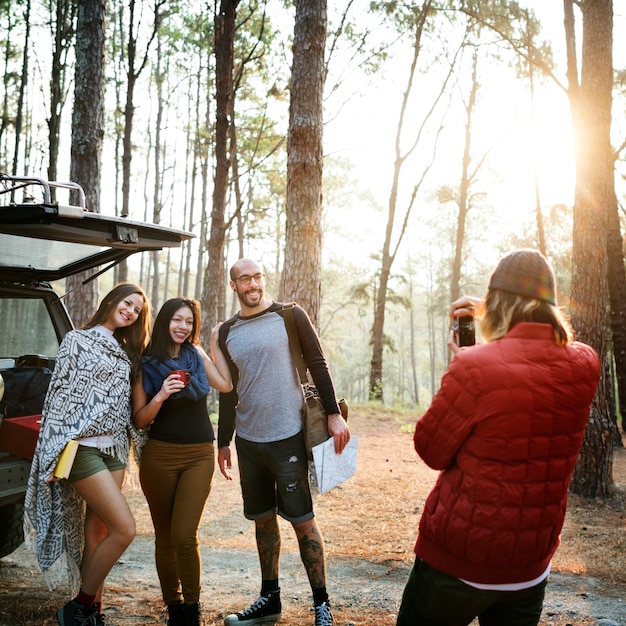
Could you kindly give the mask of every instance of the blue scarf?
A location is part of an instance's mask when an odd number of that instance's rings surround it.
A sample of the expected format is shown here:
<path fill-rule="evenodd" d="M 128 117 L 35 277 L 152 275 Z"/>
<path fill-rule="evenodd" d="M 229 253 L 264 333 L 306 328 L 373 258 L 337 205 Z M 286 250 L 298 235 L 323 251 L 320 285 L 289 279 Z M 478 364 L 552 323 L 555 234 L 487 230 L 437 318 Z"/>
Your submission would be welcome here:
<path fill-rule="evenodd" d="M 181 369 L 188 371 L 191 375 L 191 382 L 180 391 L 170 396 L 171 400 L 186 399 L 199 400 L 207 395 L 211 388 L 207 380 L 203 362 L 199 353 L 191 343 L 185 342 L 181 346 L 179 355 L 177 359 L 169 358 L 163 362 L 151 356 L 142 357 L 143 388 L 150 398 L 155 396 L 161 388 L 163 383 L 170 371 Z"/>

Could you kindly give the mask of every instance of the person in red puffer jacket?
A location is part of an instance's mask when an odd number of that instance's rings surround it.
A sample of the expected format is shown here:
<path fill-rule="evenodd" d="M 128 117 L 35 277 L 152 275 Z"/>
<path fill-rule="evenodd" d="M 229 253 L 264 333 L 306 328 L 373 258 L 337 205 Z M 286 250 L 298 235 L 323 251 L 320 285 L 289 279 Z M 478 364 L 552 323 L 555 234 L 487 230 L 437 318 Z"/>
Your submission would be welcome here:
<path fill-rule="evenodd" d="M 479 320 L 483 344 L 461 349 L 456 345 L 452 332 L 448 344 L 455 355 L 428 410 L 417 423 L 414 438 L 415 449 L 428 466 L 442 471 L 424 506 L 415 547 L 416 559 L 405 588 L 397 620 L 397 626 L 466 626 L 477 616 L 481 626 L 535 626 L 539 622 L 551 560 L 558 546 L 567 504 L 568 489 L 584 434 L 600 373 L 599 357 L 591 347 L 572 340 L 572 330 L 557 306 L 553 271 L 544 256 L 534 249 L 518 249 L 503 257 L 491 276 L 485 300 L 463 296 L 451 306 L 451 319 L 470 314 Z"/>

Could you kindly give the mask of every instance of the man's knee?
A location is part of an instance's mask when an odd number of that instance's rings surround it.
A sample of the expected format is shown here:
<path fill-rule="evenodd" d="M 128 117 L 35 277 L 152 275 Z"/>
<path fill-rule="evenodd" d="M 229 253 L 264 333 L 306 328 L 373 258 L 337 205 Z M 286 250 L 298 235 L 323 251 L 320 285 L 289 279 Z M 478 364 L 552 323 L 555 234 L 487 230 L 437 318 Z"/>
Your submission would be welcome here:
<path fill-rule="evenodd" d="M 313 536 L 319 538 L 321 541 L 321 534 L 315 518 L 310 519 L 296 523 L 291 523 L 296 533 L 299 538 L 306 537 L 311 537 Z"/>
<path fill-rule="evenodd" d="M 275 528 L 278 526 L 277 515 L 274 513 L 262 518 L 254 520 L 256 528 L 261 531 Z"/>

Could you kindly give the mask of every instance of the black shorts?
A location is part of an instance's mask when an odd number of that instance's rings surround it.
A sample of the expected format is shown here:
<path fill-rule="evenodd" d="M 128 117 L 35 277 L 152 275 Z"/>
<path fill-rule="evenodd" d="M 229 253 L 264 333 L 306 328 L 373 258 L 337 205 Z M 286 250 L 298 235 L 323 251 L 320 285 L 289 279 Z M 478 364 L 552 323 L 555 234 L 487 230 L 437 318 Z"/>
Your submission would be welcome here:
<path fill-rule="evenodd" d="M 237 450 L 242 493 L 244 502 L 244 515 L 251 520 L 262 519 L 276 513 L 294 525 L 314 518 L 312 499 L 308 475 L 308 464 L 303 433 L 301 432 L 294 436 L 280 441 L 265 443 L 250 442 L 239 437 L 235 438 Z"/>

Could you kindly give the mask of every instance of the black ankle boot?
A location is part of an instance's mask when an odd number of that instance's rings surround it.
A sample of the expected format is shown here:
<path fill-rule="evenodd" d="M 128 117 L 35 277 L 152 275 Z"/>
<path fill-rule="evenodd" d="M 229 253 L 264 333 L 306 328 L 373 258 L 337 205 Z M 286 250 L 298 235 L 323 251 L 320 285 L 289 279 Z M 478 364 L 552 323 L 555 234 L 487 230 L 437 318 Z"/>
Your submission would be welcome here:
<path fill-rule="evenodd" d="M 200 607 L 199 603 L 193 603 L 195 604 L 185 605 L 184 609 L 185 617 L 185 626 L 200 626 L 201 624 Z"/>
<path fill-rule="evenodd" d="M 186 626 L 185 615 L 185 608 L 184 603 L 180 602 L 167 605 L 168 613 L 168 617 L 167 626 Z"/>

